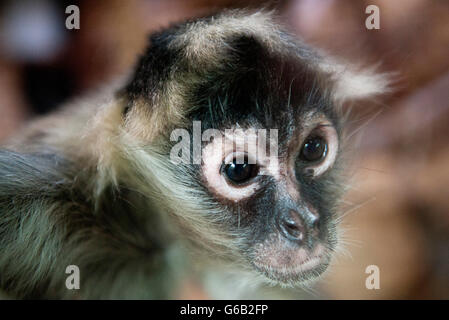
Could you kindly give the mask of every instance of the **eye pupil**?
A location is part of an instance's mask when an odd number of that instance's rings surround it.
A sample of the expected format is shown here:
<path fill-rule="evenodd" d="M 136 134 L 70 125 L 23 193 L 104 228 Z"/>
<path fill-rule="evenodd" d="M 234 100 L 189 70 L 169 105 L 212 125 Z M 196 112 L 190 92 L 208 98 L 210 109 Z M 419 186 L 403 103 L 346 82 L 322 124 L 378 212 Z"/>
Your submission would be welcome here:
<path fill-rule="evenodd" d="M 301 157 L 303 160 L 311 162 L 312 161 L 316 161 L 320 160 L 325 156 L 327 149 L 327 144 L 323 138 L 319 137 L 311 137 L 313 138 L 308 138 L 304 144 L 301 153 Z"/>
<path fill-rule="evenodd" d="M 257 166 L 252 164 L 248 164 L 246 160 L 244 164 L 237 164 L 235 158 L 232 163 L 225 165 L 224 172 L 228 179 L 237 184 L 240 184 L 248 181 L 257 175 Z"/>

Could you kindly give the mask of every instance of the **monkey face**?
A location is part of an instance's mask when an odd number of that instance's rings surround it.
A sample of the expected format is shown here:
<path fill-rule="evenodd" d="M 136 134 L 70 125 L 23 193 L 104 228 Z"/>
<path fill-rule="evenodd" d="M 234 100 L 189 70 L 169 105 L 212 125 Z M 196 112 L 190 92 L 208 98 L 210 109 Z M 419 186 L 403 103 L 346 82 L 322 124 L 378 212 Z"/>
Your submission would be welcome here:
<path fill-rule="evenodd" d="M 245 72 L 231 78 L 230 74 L 217 72 L 217 77 L 209 76 L 211 82 L 203 82 L 193 96 L 196 105 L 203 106 L 192 118 L 201 121 L 203 130 L 217 129 L 221 134 L 204 143 L 200 176 L 206 190 L 223 207 L 222 229 L 233 235 L 240 261 L 242 256 L 251 267 L 271 281 L 291 285 L 311 279 L 325 270 L 336 243 L 335 222 L 335 206 L 338 196 L 336 189 L 339 148 L 340 121 L 332 101 L 321 88 L 322 81 L 315 71 L 307 66 L 299 59 L 290 59 L 271 55 L 253 39 L 243 38 L 236 42 L 240 56 L 235 60 Z"/>
<path fill-rule="evenodd" d="M 279 131 L 270 130 L 270 139 L 265 139 L 265 129 L 253 128 L 227 130 L 223 136 L 216 137 L 203 148 L 202 174 L 207 188 L 225 207 L 230 216 L 228 230 L 240 235 L 242 252 L 251 266 L 271 280 L 287 284 L 291 284 L 308 279 L 324 271 L 329 262 L 330 255 L 335 243 L 335 234 L 332 222 L 332 212 L 325 206 L 326 189 L 320 186 L 333 168 L 338 152 L 338 135 L 334 125 L 322 114 L 309 114 L 301 119 L 308 122 L 299 129 L 285 128 L 280 132 L 285 139 L 278 141 L 275 136 Z M 265 153 L 268 146 L 260 141 L 268 141 L 270 153 Z"/>

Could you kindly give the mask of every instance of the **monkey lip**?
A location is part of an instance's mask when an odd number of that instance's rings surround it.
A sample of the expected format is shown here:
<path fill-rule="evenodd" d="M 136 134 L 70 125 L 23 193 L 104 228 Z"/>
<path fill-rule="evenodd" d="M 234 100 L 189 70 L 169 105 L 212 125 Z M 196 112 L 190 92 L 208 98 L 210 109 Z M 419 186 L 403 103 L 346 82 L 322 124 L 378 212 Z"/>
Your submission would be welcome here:
<path fill-rule="evenodd" d="M 311 250 L 301 247 L 290 247 L 282 245 L 280 249 L 280 243 L 273 242 L 269 245 L 260 245 L 255 251 L 255 258 L 253 262 L 254 267 L 268 278 L 277 282 L 288 284 L 295 284 L 302 281 L 310 280 L 317 277 L 327 268 L 329 261 L 329 256 L 322 244 L 318 244 Z"/>

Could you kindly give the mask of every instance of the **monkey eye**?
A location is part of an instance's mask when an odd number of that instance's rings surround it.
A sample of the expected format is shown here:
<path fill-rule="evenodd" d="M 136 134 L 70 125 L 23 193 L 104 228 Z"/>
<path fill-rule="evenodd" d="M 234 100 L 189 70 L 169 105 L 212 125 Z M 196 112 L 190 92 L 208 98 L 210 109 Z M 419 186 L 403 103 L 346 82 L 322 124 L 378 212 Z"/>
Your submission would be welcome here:
<path fill-rule="evenodd" d="M 339 147 L 339 143 L 337 131 L 330 123 L 324 122 L 324 123 L 316 127 L 308 136 L 301 147 L 296 163 L 296 167 L 297 173 L 307 169 L 308 176 L 313 177 L 318 177 L 332 167 L 336 159 Z"/>
<path fill-rule="evenodd" d="M 225 164 L 222 168 L 222 172 L 231 183 L 239 185 L 246 183 L 258 175 L 259 170 L 257 164 L 248 164 L 248 159 L 245 157 L 244 163 L 237 163 L 237 159 L 234 158 L 232 162 L 228 164 Z"/>
<path fill-rule="evenodd" d="M 300 158 L 305 161 L 310 162 L 314 162 L 322 160 L 326 156 L 328 148 L 327 142 L 323 137 L 317 136 L 311 136 L 306 139 L 301 149 Z"/>

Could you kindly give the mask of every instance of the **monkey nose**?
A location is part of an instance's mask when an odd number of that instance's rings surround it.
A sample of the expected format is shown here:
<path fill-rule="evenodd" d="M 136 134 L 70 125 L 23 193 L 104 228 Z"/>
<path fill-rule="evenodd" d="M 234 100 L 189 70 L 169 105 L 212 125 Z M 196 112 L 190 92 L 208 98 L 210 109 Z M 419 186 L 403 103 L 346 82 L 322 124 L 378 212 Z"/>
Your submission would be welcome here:
<path fill-rule="evenodd" d="M 315 232 L 318 226 L 319 220 L 316 216 L 311 217 L 307 217 L 307 223 L 304 222 L 304 220 L 298 212 L 294 210 L 290 210 L 285 214 L 280 216 L 278 220 L 278 226 L 283 236 L 287 239 L 298 244 L 302 244 L 305 240 L 307 232 L 311 233 Z"/>
<path fill-rule="evenodd" d="M 304 241 L 305 233 L 306 231 L 301 217 L 297 212 L 290 209 L 288 213 L 279 217 L 278 224 L 280 230 L 284 237 L 293 242 L 300 243 Z"/>

